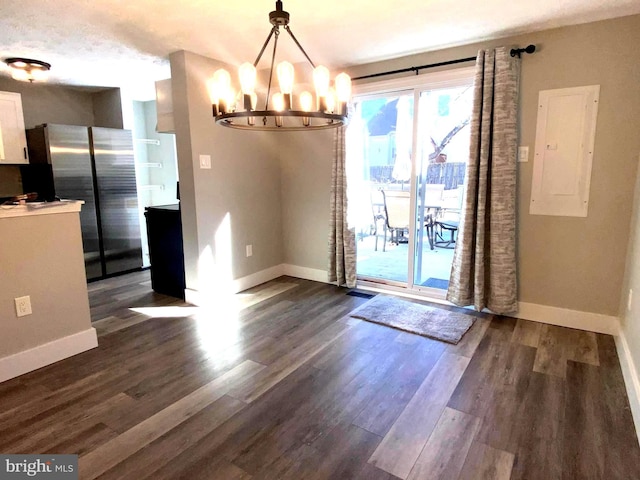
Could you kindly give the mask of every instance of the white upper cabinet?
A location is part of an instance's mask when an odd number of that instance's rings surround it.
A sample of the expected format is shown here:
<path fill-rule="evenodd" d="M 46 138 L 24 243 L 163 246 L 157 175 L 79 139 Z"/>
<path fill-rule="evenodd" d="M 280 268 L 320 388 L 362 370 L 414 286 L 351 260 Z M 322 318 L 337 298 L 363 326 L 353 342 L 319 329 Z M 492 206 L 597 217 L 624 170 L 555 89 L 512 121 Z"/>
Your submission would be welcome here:
<path fill-rule="evenodd" d="M 27 152 L 27 147 L 24 120 L 21 97 L 20 93 L 6 92 L 0 92 L 0 163 L 7 164 L 24 164 L 29 163 Z"/>
<path fill-rule="evenodd" d="M 160 80 L 155 82 L 156 92 L 157 123 L 156 132 L 161 133 L 175 133 L 172 93 L 172 86 L 171 79 Z"/>

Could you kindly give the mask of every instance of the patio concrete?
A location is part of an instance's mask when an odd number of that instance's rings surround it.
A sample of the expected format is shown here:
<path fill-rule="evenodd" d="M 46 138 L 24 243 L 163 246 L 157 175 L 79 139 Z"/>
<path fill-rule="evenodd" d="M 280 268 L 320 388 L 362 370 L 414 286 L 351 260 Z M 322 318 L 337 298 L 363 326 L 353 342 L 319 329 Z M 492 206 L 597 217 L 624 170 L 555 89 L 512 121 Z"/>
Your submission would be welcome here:
<path fill-rule="evenodd" d="M 406 283 L 408 276 L 408 244 L 392 245 L 387 237 L 386 252 L 382 251 L 383 236 L 379 234 L 378 243 L 378 250 L 374 251 L 375 243 L 375 238 L 372 234 L 357 241 L 357 273 L 359 277 L 366 277 L 374 279 L 383 279 Z M 431 251 L 425 237 L 425 243 L 423 251 L 421 274 L 417 276 L 421 284 L 431 278 L 440 280 L 440 282 L 430 282 L 444 286 L 448 283 L 453 255 L 453 249 L 446 249 L 437 247 Z"/>

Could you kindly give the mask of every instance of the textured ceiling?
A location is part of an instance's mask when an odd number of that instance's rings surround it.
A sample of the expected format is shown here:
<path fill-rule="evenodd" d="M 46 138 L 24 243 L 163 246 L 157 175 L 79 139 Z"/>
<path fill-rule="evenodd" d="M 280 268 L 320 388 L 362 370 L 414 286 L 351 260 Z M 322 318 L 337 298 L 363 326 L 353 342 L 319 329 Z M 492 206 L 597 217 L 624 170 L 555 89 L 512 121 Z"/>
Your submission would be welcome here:
<path fill-rule="evenodd" d="M 231 63 L 253 61 L 269 31 L 268 12 L 274 9 L 275 1 L 268 0 L 0 0 L 0 58 L 24 56 L 52 63 L 51 82 L 78 85 L 130 87 L 134 96 L 143 96 L 152 89 L 152 80 L 170 77 L 167 54 L 183 49 Z M 502 0 L 398 0 L 385 2 L 370 0 L 284 0 L 284 8 L 291 13 L 291 28 L 314 61 L 334 68 L 373 61 L 491 38 L 640 13 L 640 0 L 548 0 L 526 1 Z M 292 61 L 303 61 L 299 55 Z"/>

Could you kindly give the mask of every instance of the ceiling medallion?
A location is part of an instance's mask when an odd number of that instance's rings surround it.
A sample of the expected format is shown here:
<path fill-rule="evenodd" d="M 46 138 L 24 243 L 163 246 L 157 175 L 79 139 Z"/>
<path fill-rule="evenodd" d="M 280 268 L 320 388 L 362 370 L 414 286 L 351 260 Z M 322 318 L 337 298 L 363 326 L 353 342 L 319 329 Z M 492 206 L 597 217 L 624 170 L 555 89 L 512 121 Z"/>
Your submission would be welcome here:
<path fill-rule="evenodd" d="M 31 82 L 43 80 L 46 80 L 51 66 L 50 64 L 39 60 L 16 57 L 4 59 L 4 62 L 9 66 L 13 79 L 21 81 L 27 81 Z"/>
<path fill-rule="evenodd" d="M 237 96 L 232 86 L 230 74 L 224 69 L 217 70 L 207 84 L 212 106 L 213 115 L 218 125 L 245 130 L 268 130 L 273 131 L 312 130 L 334 128 L 348 124 L 348 104 L 351 94 L 351 78 L 345 73 L 341 73 L 335 77 L 333 89 L 330 85 L 330 73 L 326 67 L 314 64 L 294 35 L 289 26 L 290 14 L 283 10 L 282 1 L 277 0 L 275 11 L 270 12 L 269 17 L 272 28 L 254 63 L 247 62 L 239 66 L 239 80 L 241 89 Z M 286 61 L 281 62 L 275 67 L 281 92 L 271 93 L 276 53 L 281 27 L 287 32 L 313 68 L 313 79 L 316 93 L 314 106 L 314 97 L 309 91 L 303 91 L 294 100 L 294 66 Z M 255 90 L 257 72 L 256 68 L 264 52 L 272 38 L 274 38 L 267 90 L 263 109 L 256 110 L 258 98 Z"/>

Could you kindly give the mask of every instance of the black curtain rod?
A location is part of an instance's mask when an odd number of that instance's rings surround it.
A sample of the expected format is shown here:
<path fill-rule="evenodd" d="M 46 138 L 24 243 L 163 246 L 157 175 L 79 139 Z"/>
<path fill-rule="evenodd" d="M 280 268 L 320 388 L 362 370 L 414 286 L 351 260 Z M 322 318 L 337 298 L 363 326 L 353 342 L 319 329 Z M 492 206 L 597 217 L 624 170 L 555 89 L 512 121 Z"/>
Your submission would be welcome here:
<path fill-rule="evenodd" d="M 418 74 L 420 70 L 438 67 L 473 61 L 474 61 L 478 58 L 474 55 L 473 57 L 469 57 L 419 66 L 389 71 L 366 75 L 353 78 L 354 81 L 359 80 L 397 74 L 401 73 L 414 72 Z M 517 56 L 520 57 L 522 53 L 530 54 L 535 52 L 535 45 L 530 45 L 524 48 L 511 49 L 510 54 L 513 57 Z"/>

